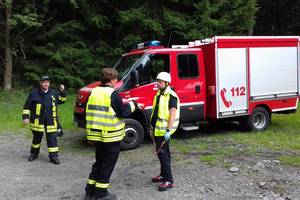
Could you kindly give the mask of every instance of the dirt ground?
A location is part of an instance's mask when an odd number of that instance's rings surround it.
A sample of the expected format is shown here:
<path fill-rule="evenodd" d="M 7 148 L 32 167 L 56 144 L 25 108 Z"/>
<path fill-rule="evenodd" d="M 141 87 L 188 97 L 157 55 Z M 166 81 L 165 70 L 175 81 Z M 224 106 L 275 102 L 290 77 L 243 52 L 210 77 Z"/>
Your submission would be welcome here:
<path fill-rule="evenodd" d="M 159 173 L 159 161 L 151 152 L 151 144 L 146 142 L 139 149 L 121 152 L 118 162 L 111 178 L 111 184 L 110 191 L 117 194 L 119 199 L 129 200 L 152 199 L 193 199 L 217 200 L 247 199 L 280 200 L 287 199 L 300 200 L 300 169 L 284 165 L 267 154 L 263 157 L 237 157 L 229 159 L 238 168 L 238 172 L 231 172 L 226 168 L 210 166 L 200 161 L 198 156 L 188 155 L 184 161 L 173 159 L 172 164 L 175 187 L 169 191 L 161 192 L 157 191 L 157 184 L 151 182 L 151 178 Z M 70 200 L 84 199 L 84 187 L 94 159 L 93 148 L 84 145 L 82 133 L 66 132 L 63 138 L 58 139 L 61 144 L 60 156 L 61 164 L 56 166 L 49 162 L 45 142 L 44 140 L 38 160 L 31 162 L 27 161 L 31 139 L 23 134 L 5 135 L 0 135 L 0 200 L 7 200 Z M 176 152 L 172 155 L 176 157 Z"/>

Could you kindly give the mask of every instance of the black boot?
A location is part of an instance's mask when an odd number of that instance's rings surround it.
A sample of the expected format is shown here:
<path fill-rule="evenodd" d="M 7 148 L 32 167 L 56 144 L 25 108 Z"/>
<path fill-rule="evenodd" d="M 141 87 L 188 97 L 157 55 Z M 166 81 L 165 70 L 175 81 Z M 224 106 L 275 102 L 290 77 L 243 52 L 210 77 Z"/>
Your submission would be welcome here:
<path fill-rule="evenodd" d="M 58 157 L 51 157 L 50 159 L 50 163 L 51 162 L 54 164 L 59 165 L 60 163 L 60 159 L 59 161 Z"/>
<path fill-rule="evenodd" d="M 90 193 L 86 193 L 84 200 L 92 200 L 94 196 L 94 195 Z"/>
<path fill-rule="evenodd" d="M 114 194 L 107 192 L 105 196 L 101 197 L 96 197 L 95 200 L 116 200 L 117 198 L 116 194 Z"/>
<path fill-rule="evenodd" d="M 28 159 L 29 162 L 30 160 L 30 162 L 35 160 L 39 157 L 38 156 L 37 154 L 31 154 Z"/>

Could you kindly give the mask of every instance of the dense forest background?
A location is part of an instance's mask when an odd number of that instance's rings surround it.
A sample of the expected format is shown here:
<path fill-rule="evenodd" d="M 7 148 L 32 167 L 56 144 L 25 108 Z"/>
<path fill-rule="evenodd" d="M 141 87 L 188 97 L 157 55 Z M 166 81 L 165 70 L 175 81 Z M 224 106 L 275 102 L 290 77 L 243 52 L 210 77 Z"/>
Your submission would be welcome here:
<path fill-rule="evenodd" d="M 118 58 L 135 44 L 145 41 L 155 39 L 161 41 L 164 46 L 179 44 L 185 44 L 189 41 L 217 35 L 300 35 L 300 0 L 187 0 L 183 1 L 177 0 L 124 0 L 120 1 L 96 0 L 0 0 L 0 83 L 3 89 L 9 90 L 14 87 L 30 85 L 36 82 L 41 74 L 48 73 L 56 84 L 63 82 L 70 88 L 77 88 L 96 80 L 102 66 L 112 66 Z"/>

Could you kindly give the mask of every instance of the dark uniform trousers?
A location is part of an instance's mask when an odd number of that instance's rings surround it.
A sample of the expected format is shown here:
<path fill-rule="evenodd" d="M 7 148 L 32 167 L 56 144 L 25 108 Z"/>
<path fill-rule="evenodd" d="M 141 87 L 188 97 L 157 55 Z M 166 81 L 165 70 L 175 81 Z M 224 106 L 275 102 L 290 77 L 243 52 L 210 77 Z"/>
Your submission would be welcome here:
<path fill-rule="evenodd" d="M 48 149 L 49 155 L 50 158 L 57 157 L 58 157 L 58 149 L 56 133 L 57 132 L 49 133 L 46 132 L 46 136 Z M 32 145 L 30 150 L 31 154 L 38 155 L 40 150 L 40 145 L 42 140 L 43 134 L 43 132 L 32 131 L 33 135 Z"/>
<path fill-rule="evenodd" d="M 164 141 L 164 137 L 160 137 L 156 136 L 153 138 L 155 139 L 156 147 L 156 152 L 158 152 L 157 155 L 160 161 L 161 166 L 161 170 L 160 175 L 161 176 L 163 177 L 163 181 L 168 181 L 172 183 L 173 183 L 173 180 L 171 168 L 171 156 L 170 152 L 169 141 L 166 141 L 162 146 L 162 144 L 165 140 Z"/>
<path fill-rule="evenodd" d="M 94 164 L 92 166 L 92 170 L 89 176 L 89 179 L 92 180 L 96 181 L 98 183 L 109 183 L 111 175 L 115 166 L 116 162 L 117 162 L 120 151 L 120 142 L 112 142 L 108 143 L 100 142 L 96 142 L 95 146 L 96 150 L 95 156 L 96 160 Z M 107 188 L 100 188 L 95 186 L 95 184 L 90 184 L 88 183 L 86 187 L 86 193 L 93 194 L 95 194 L 95 197 L 102 197 L 106 195 L 107 193 Z"/>

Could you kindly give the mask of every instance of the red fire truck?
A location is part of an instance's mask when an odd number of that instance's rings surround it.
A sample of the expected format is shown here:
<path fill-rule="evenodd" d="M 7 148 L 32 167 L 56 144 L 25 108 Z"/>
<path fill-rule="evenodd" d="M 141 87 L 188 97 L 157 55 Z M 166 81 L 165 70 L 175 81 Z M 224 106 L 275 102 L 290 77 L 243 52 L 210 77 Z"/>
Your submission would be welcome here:
<path fill-rule="evenodd" d="M 171 48 L 165 48 L 157 41 L 152 41 L 139 44 L 137 48 L 123 55 L 115 66 L 119 73 L 117 88 L 124 102 L 133 99 L 139 104 L 140 109 L 134 112 L 130 118 L 125 119 L 126 127 L 126 135 L 121 145 L 123 149 L 129 149 L 136 148 L 143 140 L 149 124 L 153 98 L 158 90 L 155 81 L 157 74 L 162 71 L 170 72 L 172 79 L 171 86 L 180 97 L 180 127 L 185 130 L 197 128 L 198 121 L 226 119 L 236 121 L 249 130 L 264 131 L 270 124 L 272 112 L 285 114 L 295 112 L 297 108 L 300 82 L 299 76 L 300 58 L 300 36 L 258 36 L 252 37 L 216 36 L 208 39 L 193 41 L 186 45 L 178 45 Z M 85 123 L 85 107 L 89 94 L 94 87 L 98 86 L 101 82 L 95 82 L 79 90 L 75 105 L 74 116 L 79 126 L 84 127 Z"/>

